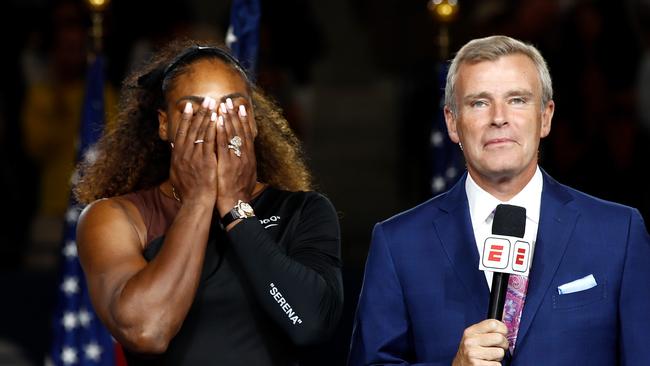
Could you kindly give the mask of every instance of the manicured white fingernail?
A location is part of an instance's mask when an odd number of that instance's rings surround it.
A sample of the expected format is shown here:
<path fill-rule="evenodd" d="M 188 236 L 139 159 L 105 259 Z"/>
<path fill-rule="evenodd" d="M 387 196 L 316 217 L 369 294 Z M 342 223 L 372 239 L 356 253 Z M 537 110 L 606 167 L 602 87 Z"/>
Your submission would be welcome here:
<path fill-rule="evenodd" d="M 218 118 L 218 125 L 221 127 L 225 126 L 224 125 L 224 119 L 222 115 L 219 115 Z"/>
<path fill-rule="evenodd" d="M 214 122 L 217 120 L 217 116 L 216 112 L 212 112 L 211 117 L 210 115 L 210 119 L 213 123 Z"/>
<path fill-rule="evenodd" d="M 184 113 L 187 114 L 191 114 L 193 112 L 192 108 L 192 104 L 191 102 L 187 102 L 184 108 Z"/>
<path fill-rule="evenodd" d="M 242 117 L 248 116 L 247 115 L 246 109 L 244 105 L 240 105 L 239 108 L 239 112 Z"/>
<path fill-rule="evenodd" d="M 174 146 L 174 143 L 172 142 L 170 142 L 171 147 L 173 150 Z"/>
<path fill-rule="evenodd" d="M 231 98 L 227 98 L 226 101 L 227 107 L 232 110 L 234 107 L 234 105 Z"/>
<path fill-rule="evenodd" d="M 220 104 L 221 112 L 223 113 L 227 113 L 227 109 L 225 104 L 223 103 Z"/>
<path fill-rule="evenodd" d="M 208 108 L 208 107 L 213 99 L 209 97 L 205 97 L 202 103 L 202 107 L 204 108 Z"/>
<path fill-rule="evenodd" d="M 211 98 L 208 108 L 210 109 L 208 110 L 214 111 L 216 107 L 216 100 L 212 99 Z"/>

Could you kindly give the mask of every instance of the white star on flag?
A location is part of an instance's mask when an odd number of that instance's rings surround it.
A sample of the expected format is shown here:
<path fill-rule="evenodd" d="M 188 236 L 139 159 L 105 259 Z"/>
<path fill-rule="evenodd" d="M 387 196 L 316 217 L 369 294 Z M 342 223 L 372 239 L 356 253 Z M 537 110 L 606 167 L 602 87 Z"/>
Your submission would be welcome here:
<path fill-rule="evenodd" d="M 464 165 L 461 148 L 449 138 L 445 117 L 445 103 L 444 92 L 446 85 L 448 65 L 445 59 L 436 65 L 436 76 L 437 84 L 435 88 L 438 92 L 431 94 L 438 98 L 438 108 L 433 114 L 430 137 L 429 146 L 431 169 L 429 173 L 430 186 L 433 194 L 437 195 L 456 183 L 464 169 Z"/>
<path fill-rule="evenodd" d="M 71 186 L 75 186 L 78 183 L 79 179 L 79 174 L 78 169 L 75 169 L 71 175 L 70 180 L 70 184 Z"/>
<path fill-rule="evenodd" d="M 61 358 L 64 364 L 68 365 L 77 363 L 78 359 L 77 358 L 77 353 L 75 349 L 70 347 L 63 347 L 63 350 L 61 354 Z"/>
<path fill-rule="evenodd" d="M 439 192 L 443 190 L 446 186 L 445 179 L 439 176 L 437 176 L 433 178 L 432 183 L 432 188 L 434 192 Z"/>
<path fill-rule="evenodd" d="M 79 291 L 79 287 L 78 280 L 76 277 L 66 277 L 63 282 L 61 286 L 62 291 L 67 295 L 70 295 L 75 294 Z"/>
<path fill-rule="evenodd" d="M 88 163 L 92 163 L 96 161 L 98 156 L 97 151 L 94 147 L 90 147 L 86 152 L 84 155 L 84 160 Z"/>
<path fill-rule="evenodd" d="M 449 166 L 446 171 L 446 177 L 449 179 L 451 179 L 457 176 L 458 173 L 456 167 L 452 166 Z"/>
<path fill-rule="evenodd" d="M 102 349 L 97 343 L 93 342 L 94 343 L 87 344 L 84 348 L 85 357 L 96 362 L 100 360 Z"/>
<path fill-rule="evenodd" d="M 92 314 L 88 311 L 85 309 L 81 309 L 78 313 L 77 317 L 80 324 L 84 328 L 89 326 L 92 318 Z"/>
<path fill-rule="evenodd" d="M 64 327 L 67 331 L 69 331 L 73 329 L 77 326 L 77 318 L 75 314 L 71 312 L 65 312 L 62 319 L 62 323 Z"/>
<path fill-rule="evenodd" d="M 238 40 L 235 34 L 234 35 L 234 30 L 232 25 L 231 24 L 228 28 L 225 40 L 226 44 L 229 48 L 232 48 L 232 44 L 234 44 Z"/>
<path fill-rule="evenodd" d="M 440 147 L 444 141 L 444 138 L 441 132 L 436 130 L 431 134 L 431 144 L 435 147 Z"/>
<path fill-rule="evenodd" d="M 66 213 L 66 221 L 69 223 L 76 223 L 80 212 L 79 208 L 76 206 L 72 206 L 74 207 L 69 208 L 67 212 Z"/>
<path fill-rule="evenodd" d="M 72 240 L 67 240 L 63 250 L 63 254 L 66 258 L 71 259 L 77 257 L 77 249 L 76 242 Z"/>

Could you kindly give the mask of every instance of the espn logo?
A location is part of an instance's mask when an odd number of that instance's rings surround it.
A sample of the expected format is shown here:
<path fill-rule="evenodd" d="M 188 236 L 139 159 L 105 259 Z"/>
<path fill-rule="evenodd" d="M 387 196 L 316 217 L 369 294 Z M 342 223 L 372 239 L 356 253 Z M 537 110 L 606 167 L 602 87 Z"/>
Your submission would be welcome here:
<path fill-rule="evenodd" d="M 529 243 L 518 238 L 501 236 L 497 237 L 488 237 L 485 241 L 480 263 L 479 269 L 484 270 L 489 270 L 513 274 L 528 275 L 530 263 L 530 252 L 531 248 Z"/>

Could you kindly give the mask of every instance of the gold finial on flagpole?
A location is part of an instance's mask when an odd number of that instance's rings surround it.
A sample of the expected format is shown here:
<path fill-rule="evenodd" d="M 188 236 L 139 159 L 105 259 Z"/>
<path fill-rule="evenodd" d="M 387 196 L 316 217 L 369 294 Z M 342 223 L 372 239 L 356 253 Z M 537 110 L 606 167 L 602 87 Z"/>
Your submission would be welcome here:
<path fill-rule="evenodd" d="M 103 11 L 107 7 L 110 2 L 110 0 L 87 0 L 88 3 L 93 10 L 98 11 Z"/>
<path fill-rule="evenodd" d="M 455 20 L 459 10 L 458 0 L 429 0 L 427 7 L 436 20 L 440 22 L 441 26 L 439 36 L 440 54 L 441 59 L 447 59 L 449 52 L 449 40 L 448 25 Z"/>
<path fill-rule="evenodd" d="M 428 8 L 438 20 L 444 23 L 448 23 L 454 20 L 458 12 L 458 0 L 430 0 L 428 3 Z"/>
<path fill-rule="evenodd" d="M 108 6 L 111 0 L 86 0 L 92 12 L 92 27 L 91 31 L 92 45 L 92 53 L 97 54 L 101 52 L 103 47 L 103 18 L 104 12 Z"/>

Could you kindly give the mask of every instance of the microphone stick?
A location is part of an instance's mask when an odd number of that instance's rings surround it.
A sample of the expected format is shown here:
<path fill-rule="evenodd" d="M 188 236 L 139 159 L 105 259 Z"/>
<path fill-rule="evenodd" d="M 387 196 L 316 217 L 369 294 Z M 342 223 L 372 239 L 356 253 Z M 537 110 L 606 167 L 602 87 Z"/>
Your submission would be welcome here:
<path fill-rule="evenodd" d="M 508 273 L 494 272 L 492 281 L 490 302 L 489 305 L 487 319 L 501 319 L 502 317 L 510 274 Z"/>
<path fill-rule="evenodd" d="M 524 207 L 505 204 L 499 204 L 495 210 L 492 231 L 492 235 L 502 235 L 523 238 L 525 231 L 526 215 L 526 211 Z M 493 274 L 492 286 L 490 294 L 490 298 L 487 319 L 501 319 L 503 312 L 510 274 L 496 271 Z"/>

